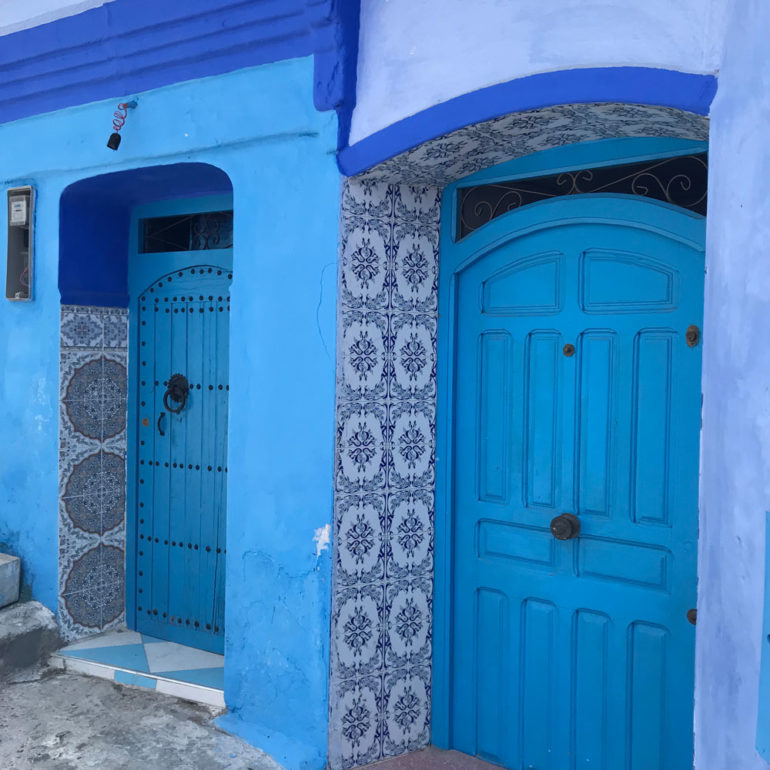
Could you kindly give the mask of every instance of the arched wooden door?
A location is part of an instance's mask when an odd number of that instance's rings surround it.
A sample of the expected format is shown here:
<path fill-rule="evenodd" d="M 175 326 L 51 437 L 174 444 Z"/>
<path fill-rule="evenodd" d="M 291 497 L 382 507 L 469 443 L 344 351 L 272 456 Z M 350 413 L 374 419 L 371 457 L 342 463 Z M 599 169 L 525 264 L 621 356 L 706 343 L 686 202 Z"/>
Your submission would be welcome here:
<path fill-rule="evenodd" d="M 215 203 L 197 200 L 142 208 L 135 220 L 140 236 L 131 261 L 131 380 L 129 414 L 133 431 L 130 472 L 133 549 L 129 585 L 134 628 L 149 635 L 222 654 L 224 646 L 229 374 L 229 347 L 230 287 L 232 280 L 232 211 L 211 211 Z"/>
<path fill-rule="evenodd" d="M 701 348 L 688 329 L 702 325 L 705 219 L 672 206 L 626 196 L 598 195 L 555 199 L 505 214 L 458 243 L 443 244 L 441 270 L 449 271 L 445 350 L 450 361 L 442 387 L 448 414 L 446 469 L 451 533 L 443 536 L 451 566 L 450 687 L 450 746 L 515 769 L 676 770 L 692 766 L 694 630 L 686 615 L 696 604 L 696 577 Z"/>

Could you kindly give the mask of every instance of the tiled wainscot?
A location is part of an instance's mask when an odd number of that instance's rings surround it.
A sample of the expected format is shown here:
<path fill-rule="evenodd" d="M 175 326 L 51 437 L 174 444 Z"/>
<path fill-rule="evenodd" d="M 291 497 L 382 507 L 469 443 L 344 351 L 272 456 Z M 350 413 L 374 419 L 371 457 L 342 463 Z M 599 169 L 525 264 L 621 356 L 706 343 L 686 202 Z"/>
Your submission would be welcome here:
<path fill-rule="evenodd" d="M 335 580 L 333 616 L 330 763 L 333 768 L 348 768 L 427 745 L 430 721 L 435 391 L 438 225 L 440 202 L 438 188 L 348 181 L 343 191 L 340 287 L 335 501 Z"/>
<path fill-rule="evenodd" d="M 59 618 L 63 638 L 70 640 L 123 624 L 125 616 L 126 411 L 128 318 L 126 309 L 63 305 L 61 312 L 60 356 L 59 503 Z"/>

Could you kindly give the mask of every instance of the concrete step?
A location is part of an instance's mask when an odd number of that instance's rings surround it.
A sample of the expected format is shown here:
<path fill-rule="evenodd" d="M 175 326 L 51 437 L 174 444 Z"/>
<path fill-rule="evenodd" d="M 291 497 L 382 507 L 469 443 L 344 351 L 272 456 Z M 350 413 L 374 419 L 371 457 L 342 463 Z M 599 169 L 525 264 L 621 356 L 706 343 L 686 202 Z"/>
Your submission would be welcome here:
<path fill-rule="evenodd" d="M 17 603 L 0 610 L 0 680 L 14 673 L 20 669 L 44 662 L 52 652 L 60 646 L 61 642 L 55 618 L 50 611 L 38 602 L 26 602 L 21 604 Z"/>
<path fill-rule="evenodd" d="M 21 563 L 19 558 L 8 554 L 0 553 L 0 609 L 18 601 L 20 589 L 21 567 Z"/>

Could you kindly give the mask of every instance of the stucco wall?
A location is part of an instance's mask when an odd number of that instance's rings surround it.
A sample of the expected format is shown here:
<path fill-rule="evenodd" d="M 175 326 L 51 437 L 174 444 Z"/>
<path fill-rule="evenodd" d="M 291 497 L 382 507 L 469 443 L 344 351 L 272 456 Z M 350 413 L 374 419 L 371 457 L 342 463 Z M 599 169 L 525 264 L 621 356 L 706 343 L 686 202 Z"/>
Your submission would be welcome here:
<path fill-rule="evenodd" d="M 114 0 L 27 0 L 22 3 L 17 0 L 0 0 L 0 36 L 82 12 L 89 9 L 103 5 Z"/>
<path fill-rule="evenodd" d="M 757 695 L 762 634 L 765 511 L 770 509 L 770 352 L 767 342 L 770 318 L 770 153 L 764 128 L 770 123 L 770 60 L 767 55 L 767 32 L 770 27 L 770 7 L 759 0 L 737 3 L 728 28 L 718 94 L 712 108 L 704 348 L 699 611 L 697 641 L 696 713 L 696 766 L 698 770 L 759 770 L 768 766 L 755 752 Z"/>
<path fill-rule="evenodd" d="M 523 0 L 513 3 L 508 0 L 447 0 L 438 6 L 431 0 L 362 0 L 356 107 L 353 114 L 350 140 L 351 144 L 396 121 L 464 93 L 531 74 L 579 67 L 645 66 L 699 73 L 713 73 L 718 67 L 725 0 L 597 0 L 588 4 L 579 0 Z"/>
<path fill-rule="evenodd" d="M 119 152 L 106 149 L 114 101 L 97 103 L 0 125 L 0 175 L 4 186 L 32 183 L 37 189 L 34 302 L 0 302 L 0 428 L 0 538 L 21 555 L 34 597 L 56 610 L 58 505 L 57 462 L 60 297 L 57 289 L 61 192 L 79 179 L 132 168 L 190 161 L 210 164 L 226 171 L 233 185 L 235 236 L 231 323 L 230 419 L 225 671 L 226 726 L 270 753 L 285 767 L 319 770 L 325 765 L 327 741 L 330 586 L 330 553 L 314 541 L 315 532 L 332 521 L 335 296 L 340 178 L 335 163 L 336 117 L 316 110 L 313 103 L 313 59 L 306 57 L 143 93 L 128 120 Z M 0 204 L 0 254 L 5 250 L 6 207 Z"/>

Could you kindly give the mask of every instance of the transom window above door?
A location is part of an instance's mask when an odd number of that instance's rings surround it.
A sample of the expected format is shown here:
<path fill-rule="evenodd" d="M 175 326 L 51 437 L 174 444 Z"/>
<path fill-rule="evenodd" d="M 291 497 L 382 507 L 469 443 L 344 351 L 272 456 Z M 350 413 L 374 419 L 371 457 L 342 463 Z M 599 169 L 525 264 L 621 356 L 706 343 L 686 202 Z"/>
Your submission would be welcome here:
<path fill-rule="evenodd" d="M 233 212 L 230 210 L 147 218 L 140 220 L 140 253 L 153 253 L 229 249 L 233 248 Z"/>
<path fill-rule="evenodd" d="M 630 163 L 563 171 L 554 174 L 485 183 L 457 189 L 457 240 L 461 239 L 496 218 L 510 211 L 538 201 L 561 196 L 592 193 L 617 193 L 643 196 L 659 200 L 688 209 L 700 215 L 706 216 L 707 197 L 708 154 L 704 152 Z"/>

